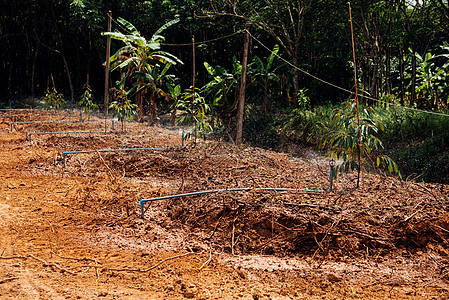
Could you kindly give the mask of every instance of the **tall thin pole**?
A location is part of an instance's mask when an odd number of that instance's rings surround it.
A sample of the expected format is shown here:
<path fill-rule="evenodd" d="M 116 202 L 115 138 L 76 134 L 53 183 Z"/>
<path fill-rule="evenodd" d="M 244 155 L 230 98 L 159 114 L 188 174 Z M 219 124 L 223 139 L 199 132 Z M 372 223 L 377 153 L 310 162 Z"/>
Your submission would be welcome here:
<path fill-rule="evenodd" d="M 109 82 L 110 60 L 110 56 L 111 40 L 110 36 L 107 36 L 106 55 L 105 77 L 104 101 L 104 106 L 105 128 L 105 132 L 106 130 L 106 121 L 108 116 L 109 96 Z M 107 32 L 111 32 L 112 11 L 108 11 L 107 17 L 108 21 L 108 23 Z"/>
<path fill-rule="evenodd" d="M 193 34 L 192 39 L 192 44 L 193 50 L 192 48 L 193 58 L 192 73 L 192 85 L 193 93 L 195 90 L 195 75 L 196 71 L 195 54 L 195 38 Z"/>
<path fill-rule="evenodd" d="M 350 3 L 348 3 L 349 7 L 349 11 L 351 30 L 352 48 L 353 55 L 354 71 L 354 78 L 355 86 L 354 84 L 355 90 L 355 99 L 358 106 L 358 92 L 357 73 L 356 60 L 355 51 L 355 47 L 353 31 L 353 24 L 352 20 L 351 7 Z"/>
<path fill-rule="evenodd" d="M 248 58 L 249 38 L 249 34 L 250 24 L 247 24 L 245 29 L 244 42 L 244 48 L 243 52 L 241 82 L 239 93 L 238 108 L 237 112 L 236 137 L 236 145 L 240 145 L 242 142 L 243 120 L 244 116 L 245 92 L 246 86 L 246 80 L 247 64 Z"/>
<path fill-rule="evenodd" d="M 356 60 L 355 51 L 355 47 L 353 31 L 353 26 L 351 10 L 351 6 L 349 2 L 348 3 L 349 7 L 349 11 L 351 30 L 352 47 L 353 55 L 353 62 L 354 66 L 355 96 L 354 101 L 355 99 L 357 118 L 357 123 L 359 129 L 360 127 L 360 115 L 359 104 L 358 93 L 357 72 Z M 359 188 L 360 184 L 361 161 L 362 151 L 362 143 L 361 138 L 362 140 L 360 129 L 358 131 L 358 169 L 357 184 L 357 188 Z"/>
<path fill-rule="evenodd" d="M 195 38 L 193 34 L 192 37 L 192 61 L 193 59 L 192 66 L 192 105 L 194 104 L 195 100 L 195 88 L 196 74 L 196 69 L 195 64 L 196 66 L 195 55 Z M 195 133 L 194 131 L 195 137 L 195 143 L 196 145 L 197 133 L 197 126 L 195 121 Z"/>

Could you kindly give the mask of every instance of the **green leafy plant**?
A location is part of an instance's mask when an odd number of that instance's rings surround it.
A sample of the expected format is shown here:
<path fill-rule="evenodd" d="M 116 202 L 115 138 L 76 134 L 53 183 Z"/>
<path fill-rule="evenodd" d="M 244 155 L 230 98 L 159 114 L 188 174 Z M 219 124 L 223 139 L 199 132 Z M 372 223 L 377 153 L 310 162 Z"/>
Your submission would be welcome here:
<path fill-rule="evenodd" d="M 335 109 L 332 123 L 333 127 L 323 138 L 320 142 L 321 147 L 329 146 L 333 150 L 329 155 L 331 158 L 342 161 L 337 168 L 340 172 L 347 172 L 357 170 L 357 189 L 360 185 L 360 176 L 363 165 L 370 163 L 374 166 L 386 168 L 391 173 L 395 173 L 400 175 L 397 165 L 391 158 L 385 155 L 379 155 L 374 158 L 370 155 L 372 155 L 373 150 L 378 150 L 384 147 L 382 141 L 375 135 L 385 128 L 382 122 L 374 117 L 378 114 L 371 106 L 359 111 L 358 102 L 349 102 L 344 109 Z"/>
<path fill-rule="evenodd" d="M 242 65 L 234 56 L 233 59 L 233 68 L 232 72 L 227 71 L 226 69 L 218 65 L 213 67 L 205 61 L 204 65 L 211 79 L 207 84 L 203 86 L 202 91 L 204 91 L 206 97 L 211 105 L 212 114 L 216 116 L 223 123 L 229 115 L 229 112 L 236 108 L 237 103 L 238 85 L 241 79 Z"/>
<path fill-rule="evenodd" d="M 182 123 L 186 122 L 193 123 L 194 127 L 195 139 L 196 144 L 197 131 L 204 133 L 210 130 L 210 125 L 206 121 L 205 116 L 210 110 L 209 105 L 206 104 L 204 97 L 200 95 L 199 91 L 196 87 L 194 92 L 192 89 L 186 89 L 182 96 L 178 101 L 177 108 L 185 111 L 186 115 L 182 116 L 178 121 Z"/>
<path fill-rule="evenodd" d="M 248 67 L 248 74 L 253 84 L 261 88 L 263 92 L 262 103 L 262 114 L 265 118 L 268 114 L 269 98 L 269 94 L 270 88 L 274 82 L 279 82 L 279 77 L 274 73 L 276 70 L 275 64 L 275 59 L 279 50 L 279 45 L 275 45 L 270 55 L 267 59 L 265 64 L 258 56 L 254 56 L 252 63 Z"/>
<path fill-rule="evenodd" d="M 149 125 L 155 125 L 157 118 L 157 107 L 156 98 L 164 98 L 168 101 L 170 97 L 162 88 L 163 84 L 169 85 L 173 84 L 176 79 L 174 75 L 167 73 L 171 65 L 172 64 L 168 63 L 162 68 L 159 64 L 155 64 L 152 69 L 148 72 L 135 72 L 135 78 L 139 81 L 135 83 L 133 88 L 138 90 L 132 95 L 139 95 L 143 96 L 146 95 L 145 99 L 147 99 L 147 104 L 149 104 L 150 111 L 149 118 Z"/>
<path fill-rule="evenodd" d="M 46 110 L 55 109 L 59 109 L 62 103 L 66 102 L 65 101 L 64 95 L 62 93 L 58 93 L 55 87 L 53 76 L 51 76 L 52 84 L 52 88 L 48 87 L 46 92 L 44 96 L 43 95 L 42 100 L 44 103 L 44 109 Z"/>
<path fill-rule="evenodd" d="M 112 89 L 114 101 L 110 103 L 109 108 L 114 109 L 113 115 L 117 117 L 117 119 L 121 122 L 122 126 L 122 131 L 124 131 L 124 124 L 125 120 L 131 120 L 133 116 L 136 112 L 137 105 L 130 102 L 128 95 L 130 91 L 126 91 L 125 86 L 125 74 L 123 73 L 120 81 L 116 81 L 117 88 Z"/>
<path fill-rule="evenodd" d="M 303 109 L 310 109 L 310 99 L 307 95 L 307 93 L 308 89 L 304 88 L 298 91 L 297 98 L 298 104 L 298 108 Z"/>
<path fill-rule="evenodd" d="M 446 85 L 446 79 L 448 75 L 446 68 L 437 66 L 434 61 L 435 57 L 429 52 L 422 57 L 416 53 L 418 63 L 416 73 L 417 71 L 417 85 L 415 88 L 417 96 L 423 100 L 427 102 L 427 106 L 432 107 L 436 107 L 438 102 L 439 95 L 443 90 L 444 85 Z"/>
<path fill-rule="evenodd" d="M 88 120 L 90 119 L 90 115 L 91 111 L 95 111 L 98 110 L 98 105 L 93 102 L 93 98 L 92 91 L 90 86 L 87 82 L 84 86 L 84 93 L 81 95 L 80 100 L 78 103 L 78 105 L 82 106 L 84 112 L 87 112 L 88 116 Z"/>
<path fill-rule="evenodd" d="M 170 94 L 171 100 L 172 100 L 172 104 L 170 108 L 171 110 L 171 114 L 170 121 L 171 125 L 175 126 L 176 124 L 176 110 L 179 104 L 179 100 L 181 93 L 181 86 L 179 85 L 173 86 L 167 83 L 166 85 Z"/>
<path fill-rule="evenodd" d="M 125 45 L 110 57 L 111 65 L 111 70 L 119 69 L 128 71 L 129 77 L 134 77 L 134 83 L 137 87 L 136 99 L 138 111 L 138 119 L 142 122 L 144 115 L 144 96 L 149 88 L 153 94 L 157 93 L 157 80 L 156 76 L 163 76 L 171 65 L 183 64 L 178 58 L 171 54 L 161 50 L 161 43 L 166 39 L 160 34 L 166 29 L 174 24 L 179 23 L 179 18 L 168 22 L 161 27 L 148 39 L 142 36 L 135 26 L 128 21 L 118 17 L 117 21 L 127 33 L 115 32 L 103 32 L 102 35 L 109 36 L 113 39 L 122 41 Z M 160 71 L 157 64 L 157 63 L 167 66 Z M 154 70 L 157 66 L 159 74 L 154 74 Z M 151 103 L 151 107 L 154 108 L 155 104 Z M 149 75 L 144 78 L 143 74 Z M 157 112 L 152 111 L 153 115 Z M 152 102 L 155 100 L 150 98 Z"/>

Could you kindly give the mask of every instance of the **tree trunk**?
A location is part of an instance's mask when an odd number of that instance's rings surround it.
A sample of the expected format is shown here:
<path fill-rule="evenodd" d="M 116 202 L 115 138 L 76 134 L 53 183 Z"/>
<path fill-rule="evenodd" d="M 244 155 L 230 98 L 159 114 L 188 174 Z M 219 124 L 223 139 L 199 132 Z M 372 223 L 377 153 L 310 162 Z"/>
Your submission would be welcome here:
<path fill-rule="evenodd" d="M 65 69 L 67 74 L 67 78 L 69 83 L 69 86 L 71 94 L 71 107 L 73 110 L 75 98 L 74 87 L 72 81 L 72 79 L 69 66 L 66 58 L 63 51 L 61 51 L 61 53 L 63 60 Z"/>
<path fill-rule="evenodd" d="M 141 91 L 136 97 L 137 110 L 138 122 L 142 122 L 144 118 L 144 107 L 143 105 L 144 91 Z M 141 87 L 141 85 L 140 85 L 137 87 L 138 91 Z"/>
<path fill-rule="evenodd" d="M 70 90 L 71 96 L 71 106 L 73 110 L 75 98 L 74 86 L 73 85 L 72 78 L 68 62 L 65 53 L 64 48 L 64 44 L 63 40 L 62 35 L 59 29 L 57 20 L 54 12 L 54 8 L 52 6 L 52 12 L 55 24 L 55 29 L 58 37 L 59 43 L 59 50 L 57 50 L 62 57 L 64 65 L 65 70 L 66 72 Z"/>
<path fill-rule="evenodd" d="M 104 111 L 105 123 L 105 132 L 106 130 L 106 120 L 108 116 L 109 102 L 109 83 L 110 61 L 110 54 L 111 40 L 110 36 L 107 36 L 106 55 L 105 77 L 104 88 L 104 102 L 103 107 Z M 108 20 L 107 31 L 110 32 L 111 28 L 112 12 L 110 11 L 109 10 L 107 16 Z"/>
<path fill-rule="evenodd" d="M 294 69 L 293 67 L 293 76 L 294 80 L 293 85 L 293 94 L 294 92 L 293 98 L 294 104 L 294 108 L 297 108 L 298 106 L 298 101 L 299 83 L 299 76 L 298 71 L 296 67 L 298 63 L 298 59 L 296 55 L 294 58 L 293 56 L 293 63 L 295 67 Z"/>
<path fill-rule="evenodd" d="M 392 94 L 392 90 L 391 75 L 391 48 L 388 48 L 387 52 L 386 63 L 385 80 L 388 94 Z"/>
<path fill-rule="evenodd" d="M 151 97 L 150 98 L 150 107 L 149 120 L 149 124 L 151 125 L 155 125 L 157 120 L 157 107 L 156 102 L 153 96 Z"/>
<path fill-rule="evenodd" d="M 401 98 L 400 103 L 403 107 L 405 104 L 405 100 L 404 102 L 405 96 L 405 80 L 404 76 L 405 68 L 405 64 L 403 54 L 401 50 L 400 57 L 400 76 L 401 94 Z"/>
<path fill-rule="evenodd" d="M 242 63 L 242 72 L 241 83 L 239 93 L 239 97 L 237 114 L 236 135 L 236 144 L 239 145 L 242 143 L 243 120 L 244 114 L 245 91 L 246 87 L 246 76 L 248 56 L 249 40 L 249 33 L 250 25 L 247 23 L 244 38 L 244 47 Z"/>
<path fill-rule="evenodd" d="M 378 82 L 377 78 L 378 70 L 378 56 L 376 53 L 373 59 L 374 64 L 373 67 L 371 82 L 371 85 L 369 89 L 369 92 L 372 97 L 377 97 L 377 86 Z M 369 99 L 368 102 L 369 105 L 372 105 L 372 101 L 374 100 Z"/>
<path fill-rule="evenodd" d="M 264 87 L 262 103 L 262 115 L 263 117 L 267 117 L 268 115 L 268 94 L 267 87 Z"/>
<path fill-rule="evenodd" d="M 34 108 L 35 104 L 35 74 L 36 64 L 39 48 L 39 43 L 36 44 L 36 49 L 34 55 L 32 64 L 31 83 L 32 102 L 32 108 Z"/>
<path fill-rule="evenodd" d="M 414 51 L 412 54 L 412 76 L 411 89 L 410 106 L 413 106 L 416 98 L 416 94 L 415 90 L 416 84 L 416 56 Z"/>

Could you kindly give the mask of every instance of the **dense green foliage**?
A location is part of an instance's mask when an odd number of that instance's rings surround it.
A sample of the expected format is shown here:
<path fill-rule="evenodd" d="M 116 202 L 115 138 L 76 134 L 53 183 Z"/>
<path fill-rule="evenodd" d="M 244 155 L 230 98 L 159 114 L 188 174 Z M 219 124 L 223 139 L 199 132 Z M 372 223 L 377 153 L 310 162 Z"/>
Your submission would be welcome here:
<path fill-rule="evenodd" d="M 98 105 L 103 111 L 104 71 L 106 36 L 112 37 L 112 67 L 120 71 L 111 71 L 111 82 L 123 82 L 110 92 L 113 97 L 119 91 L 126 94 L 126 98 L 112 98 L 118 108 L 123 103 L 130 109 L 125 118 L 131 118 L 134 106 L 141 121 L 147 114 L 151 123 L 156 122 L 158 114 L 180 108 L 187 99 L 180 94 L 195 87 L 201 97 L 195 97 L 208 112 L 207 120 L 216 132 L 233 133 L 242 66 L 243 32 L 246 24 L 251 24 L 251 38 L 246 90 L 245 139 L 271 148 L 287 143 L 316 144 L 321 136 L 332 130 L 332 110 L 351 98 L 354 82 L 348 7 L 347 2 L 334 0 L 243 0 L 163 0 L 95 0 L 19 0 L 0 2 L 0 106 L 22 107 L 26 104 L 37 106 L 37 102 L 57 96 L 65 100 L 66 107 L 75 107 L 78 97 L 86 92 L 84 83 L 89 82 L 88 102 L 81 104 Z M 445 111 L 449 105 L 449 5 L 447 0 L 430 0 L 416 1 L 356 0 L 351 2 L 354 30 L 357 78 L 361 91 L 359 104 L 372 107 L 389 103 L 417 109 Z M 379 134 L 389 152 L 405 175 L 415 172 L 423 173 L 409 162 L 401 166 L 404 156 L 415 157 L 427 151 L 438 156 L 438 161 L 445 162 L 448 154 L 438 147 L 444 147 L 446 138 L 440 134 L 449 128 L 444 116 L 428 116 L 389 107 L 375 107 L 379 114 L 376 118 L 386 125 L 385 133 Z M 107 33 L 107 13 L 110 9 L 113 17 L 112 32 Z M 394 147 L 407 147 L 412 152 L 391 152 Z M 194 53 L 196 62 L 195 69 L 192 64 Z M 193 53 L 192 38 L 196 43 Z"/>

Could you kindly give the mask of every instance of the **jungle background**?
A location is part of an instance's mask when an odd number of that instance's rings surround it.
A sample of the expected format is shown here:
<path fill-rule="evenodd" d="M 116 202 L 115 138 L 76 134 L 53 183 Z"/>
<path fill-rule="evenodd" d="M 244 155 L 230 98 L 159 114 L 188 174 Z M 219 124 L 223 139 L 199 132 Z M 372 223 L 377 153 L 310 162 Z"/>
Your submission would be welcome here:
<path fill-rule="evenodd" d="M 295 152 L 297 147 L 316 147 L 333 125 L 334 109 L 342 108 L 346 102 L 354 97 L 354 67 L 348 2 L 328 0 L 310 1 L 255 0 L 249 1 L 218 0 L 208 1 L 103 1 L 75 0 L 71 1 L 5 0 L 0 3 L 0 105 L 5 108 L 38 107 L 49 92 L 62 97 L 61 108 L 78 108 L 80 100 L 88 88 L 93 105 L 104 111 L 104 89 L 108 15 L 111 10 L 112 31 L 156 42 L 156 46 L 140 55 L 125 48 L 126 59 L 117 56 L 110 75 L 110 103 L 122 91 L 129 99 L 128 116 L 134 114 L 132 105 L 136 105 L 136 118 L 143 121 L 164 123 L 156 117 L 171 112 L 177 108 L 189 112 L 192 118 L 201 110 L 205 117 L 202 128 L 230 140 L 234 138 L 238 99 L 242 69 L 242 58 L 245 27 L 250 32 L 243 137 L 246 143 L 279 151 Z M 449 4 L 443 0 L 405 1 L 351 1 L 357 84 L 361 107 L 372 106 L 378 113 L 375 118 L 385 124 L 385 130 L 379 136 L 385 146 L 385 152 L 396 162 L 404 178 L 443 183 L 449 182 L 449 117 L 444 113 L 448 111 L 449 29 Z M 123 63 L 133 56 L 147 65 L 142 69 Z M 112 38 L 111 55 L 126 46 L 122 41 Z M 161 59 L 161 52 L 173 60 Z M 127 20 L 132 27 L 126 26 L 120 19 Z"/>

